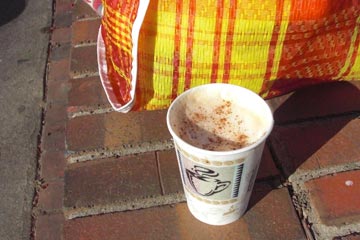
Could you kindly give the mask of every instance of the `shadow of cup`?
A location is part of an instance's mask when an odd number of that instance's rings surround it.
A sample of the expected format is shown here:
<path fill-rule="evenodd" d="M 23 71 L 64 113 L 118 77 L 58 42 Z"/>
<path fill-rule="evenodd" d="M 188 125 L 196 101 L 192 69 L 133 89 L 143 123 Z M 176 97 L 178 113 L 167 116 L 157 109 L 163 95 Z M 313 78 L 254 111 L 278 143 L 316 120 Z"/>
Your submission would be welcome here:
<path fill-rule="evenodd" d="M 284 180 L 300 172 L 308 170 L 319 169 L 324 165 L 321 161 L 330 161 L 318 159 L 316 155 L 319 151 L 324 151 L 325 145 L 339 133 L 349 122 L 358 117 L 360 109 L 360 94 L 359 85 L 346 82 L 331 82 L 307 87 L 277 98 L 269 100 L 268 103 L 273 111 L 275 121 L 275 125 L 273 131 L 270 135 L 268 145 L 271 148 L 272 156 Z M 280 183 L 280 178 L 274 178 L 257 180 L 249 203 L 248 212 L 252 208 Z"/>

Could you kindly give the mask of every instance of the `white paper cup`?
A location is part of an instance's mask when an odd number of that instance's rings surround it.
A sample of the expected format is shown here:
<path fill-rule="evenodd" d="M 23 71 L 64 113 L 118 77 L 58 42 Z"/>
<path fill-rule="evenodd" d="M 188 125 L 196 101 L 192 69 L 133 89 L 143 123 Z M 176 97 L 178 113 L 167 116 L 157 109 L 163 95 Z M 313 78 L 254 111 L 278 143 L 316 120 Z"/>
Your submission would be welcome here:
<path fill-rule="evenodd" d="M 176 98 L 169 108 L 167 115 L 167 122 L 168 128 L 173 138 L 183 185 L 189 210 L 198 220 L 211 225 L 224 225 L 235 221 L 243 215 L 247 207 L 257 173 L 266 139 L 270 133 L 274 123 L 271 110 L 263 99 L 248 89 L 229 84 L 216 84 L 204 85 L 190 89 Z M 247 140 L 248 145 L 243 146 L 242 140 Z M 244 133 L 249 137 L 243 137 Z"/>

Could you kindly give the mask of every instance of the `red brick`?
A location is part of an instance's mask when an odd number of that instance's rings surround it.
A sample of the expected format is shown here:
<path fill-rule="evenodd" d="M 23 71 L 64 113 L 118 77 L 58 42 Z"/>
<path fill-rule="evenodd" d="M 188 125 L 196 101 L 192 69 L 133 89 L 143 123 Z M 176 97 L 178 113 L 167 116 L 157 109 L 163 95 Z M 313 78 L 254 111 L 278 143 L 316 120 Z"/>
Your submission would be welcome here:
<path fill-rule="evenodd" d="M 257 180 L 259 180 L 270 177 L 274 177 L 279 175 L 279 172 L 275 165 L 271 154 L 268 146 L 266 145 L 265 145 L 261 161 L 258 172 L 257 176 Z"/>
<path fill-rule="evenodd" d="M 67 81 L 70 77 L 69 73 L 70 69 L 70 62 L 68 58 L 67 58 L 57 61 L 53 61 L 49 63 L 48 77 L 48 81 L 61 81 L 59 80 Z"/>
<path fill-rule="evenodd" d="M 155 152 L 134 156 L 130 156 L 119 158 L 102 159 L 81 164 L 71 165 L 65 174 L 65 197 L 64 204 L 66 208 L 96 206 L 103 205 L 121 203 L 137 199 L 142 199 L 161 194 L 161 190 L 159 180 L 156 163 Z"/>
<path fill-rule="evenodd" d="M 329 225 L 337 225 L 337 226 L 348 223 L 352 223 L 360 220 L 360 203 L 359 199 L 360 193 L 360 170 L 353 171 L 338 173 L 332 176 L 326 176 L 307 182 L 305 185 L 309 191 L 310 199 L 313 208 L 317 213 L 324 224 Z"/>
<path fill-rule="evenodd" d="M 43 151 L 60 151 L 65 150 L 65 122 L 67 119 L 67 114 L 64 105 L 54 104 L 50 104 L 48 103 L 45 110 L 45 116 L 41 144 Z"/>
<path fill-rule="evenodd" d="M 69 101 L 68 106 L 76 106 L 81 107 L 106 105 L 106 107 L 111 107 L 107 99 L 105 92 L 103 88 L 99 77 L 89 77 L 85 78 L 79 79 L 74 79 L 69 82 L 70 88 L 69 86 L 68 101 Z"/>
<path fill-rule="evenodd" d="M 151 208 L 135 211 L 130 211 L 75 219 L 66 221 L 64 227 L 64 240 L 80 239 L 95 240 L 105 239 L 109 240 L 116 239 L 195 239 L 199 240 L 224 239 L 304 239 L 305 238 L 293 208 L 288 194 L 286 189 L 272 190 L 252 208 L 248 211 L 244 217 L 234 223 L 223 226 L 213 226 L 202 223 L 194 218 L 189 211 L 185 203 L 177 204 L 173 206 L 166 206 Z"/>
<path fill-rule="evenodd" d="M 45 181 L 47 181 L 62 178 L 64 177 L 64 171 L 66 163 L 65 158 L 65 153 L 62 151 L 47 151 L 42 153 L 40 160 L 41 168 L 41 178 L 45 179 Z"/>
<path fill-rule="evenodd" d="M 41 147 L 43 151 L 61 151 L 65 150 L 65 124 L 57 124 L 51 123 L 51 121 L 47 122 L 45 122 L 41 139 Z"/>
<path fill-rule="evenodd" d="M 96 43 L 97 41 L 97 37 L 101 20 L 99 19 L 92 19 L 90 20 L 73 22 L 75 23 L 72 26 L 73 31 L 72 34 L 72 44 L 74 45 L 86 43 Z"/>
<path fill-rule="evenodd" d="M 280 123 L 289 122 L 302 119 L 321 117 L 349 112 L 358 111 L 360 110 L 360 84 L 357 80 L 352 82 L 334 82 L 308 87 L 283 96 L 272 99 L 267 101 L 273 110 L 276 123 Z"/>
<path fill-rule="evenodd" d="M 252 206 L 245 215 L 244 217 L 249 227 L 249 232 L 252 239 L 295 239 L 306 239 L 297 215 L 294 209 L 287 189 L 285 188 L 270 191 L 265 188 L 264 190 L 260 189 L 260 184 L 255 184 L 254 190 L 250 202 Z"/>
<path fill-rule="evenodd" d="M 63 225 L 65 220 L 63 215 L 64 214 L 60 213 L 59 214 L 41 215 L 36 217 L 35 230 L 35 240 L 62 240 L 63 238 Z"/>
<path fill-rule="evenodd" d="M 91 150 L 106 147 L 105 138 L 107 131 L 105 125 L 104 114 L 99 115 L 95 115 L 73 118 L 75 119 L 70 119 L 67 125 L 66 134 L 66 138 L 67 146 L 68 150 L 72 151 L 76 151 Z M 113 136 L 118 138 L 118 144 L 121 145 L 121 135 Z"/>
<path fill-rule="evenodd" d="M 45 123 L 49 123 L 51 125 L 58 124 L 62 125 L 67 119 L 66 105 L 63 103 L 54 103 L 48 102 L 50 103 L 47 103 L 45 111 Z"/>
<path fill-rule="evenodd" d="M 178 164 L 176 156 L 174 149 L 170 150 L 157 152 L 157 156 L 159 164 L 160 174 L 164 190 L 164 194 L 168 194 L 177 193 L 183 192 L 183 188 L 180 175 Z"/>
<path fill-rule="evenodd" d="M 254 185 L 252 192 L 251 197 L 249 202 L 247 211 L 251 211 L 258 203 L 272 191 L 274 190 L 274 187 L 272 182 L 270 181 L 257 181 L 259 182 L 255 182 Z"/>
<path fill-rule="evenodd" d="M 48 81 L 46 95 L 46 99 L 49 104 L 49 102 L 54 103 L 61 103 L 66 104 L 67 100 L 68 84 L 66 81 Z"/>
<path fill-rule="evenodd" d="M 72 38 L 71 32 L 71 28 L 55 28 L 52 33 L 51 40 L 52 44 L 54 45 L 56 43 L 67 43 L 71 41 L 71 36 Z"/>
<path fill-rule="evenodd" d="M 96 45 L 91 45 L 93 46 L 87 46 L 72 48 L 71 65 L 71 69 L 70 73 L 72 77 L 77 77 L 81 75 L 92 74 L 92 75 L 98 73 L 97 58 L 97 54 Z"/>
<path fill-rule="evenodd" d="M 46 187 L 39 190 L 38 197 L 38 201 L 37 208 L 42 212 L 51 212 L 59 210 L 62 210 L 63 205 L 64 187 L 64 183 L 61 181 L 54 181 L 52 182 L 47 182 L 44 184 L 42 184 Z"/>
<path fill-rule="evenodd" d="M 114 112 L 103 114 L 97 114 L 79 117 L 70 120 L 67 125 L 66 138 L 69 150 L 74 151 L 79 151 L 96 149 L 100 148 L 115 149 L 120 148 L 124 145 L 137 145 L 146 142 L 153 142 L 167 140 L 171 138 L 166 126 L 166 111 L 144 111 L 142 112 L 132 112 L 125 114 Z"/>
<path fill-rule="evenodd" d="M 70 56 L 70 50 L 71 44 L 69 43 L 63 43 L 61 44 L 57 44 L 51 47 L 50 55 L 49 57 L 50 61 L 58 61 L 64 59 L 68 59 Z"/>
<path fill-rule="evenodd" d="M 285 126 L 279 126 L 275 127 L 270 138 L 274 148 L 275 153 L 279 162 L 283 168 L 286 175 L 289 176 L 296 171 L 300 173 L 304 171 L 321 169 L 342 164 L 357 162 L 360 155 L 360 130 L 359 126 L 360 120 L 352 116 L 348 117 L 341 117 L 303 123 Z"/>
<path fill-rule="evenodd" d="M 58 28 L 70 27 L 72 24 L 72 12 L 70 11 L 55 11 L 54 18 L 54 26 Z"/>
<path fill-rule="evenodd" d="M 69 12 L 74 8 L 73 4 L 76 0 L 58 0 L 56 1 L 55 10 L 55 14 L 59 14 Z"/>
<path fill-rule="evenodd" d="M 83 1 L 77 1 L 74 7 L 73 12 L 73 18 L 74 22 L 75 20 L 91 18 L 97 18 L 99 17 L 95 11 Z"/>

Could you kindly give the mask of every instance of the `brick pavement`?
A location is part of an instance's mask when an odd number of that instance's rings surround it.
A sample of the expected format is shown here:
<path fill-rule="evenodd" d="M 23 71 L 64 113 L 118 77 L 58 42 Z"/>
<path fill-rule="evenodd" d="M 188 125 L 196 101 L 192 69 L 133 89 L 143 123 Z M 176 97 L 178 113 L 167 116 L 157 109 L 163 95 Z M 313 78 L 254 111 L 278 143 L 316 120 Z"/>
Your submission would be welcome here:
<path fill-rule="evenodd" d="M 360 82 L 337 82 L 308 88 L 267 101 L 274 113 L 276 124 L 266 146 L 248 210 L 243 218 L 229 225 L 218 227 L 203 224 L 192 217 L 186 206 L 172 143 L 165 122 L 166 111 L 134 112 L 127 114 L 113 112 L 102 89 L 97 72 L 96 53 L 96 40 L 100 19 L 82 1 L 66 0 L 56 0 L 47 73 L 45 110 L 40 148 L 37 196 L 34 200 L 33 221 L 33 239 L 92 239 L 96 240 L 105 239 L 360 239 Z"/>

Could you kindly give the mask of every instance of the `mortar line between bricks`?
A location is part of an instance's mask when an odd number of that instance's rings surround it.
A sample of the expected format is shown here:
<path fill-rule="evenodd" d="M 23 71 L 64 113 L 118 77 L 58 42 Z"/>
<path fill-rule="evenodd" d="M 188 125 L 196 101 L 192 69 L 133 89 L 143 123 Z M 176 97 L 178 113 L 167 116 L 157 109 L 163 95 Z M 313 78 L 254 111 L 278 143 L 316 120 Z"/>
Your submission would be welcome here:
<path fill-rule="evenodd" d="M 350 112 L 342 113 L 338 114 L 334 114 L 323 116 L 317 117 L 313 117 L 295 120 L 292 120 L 279 123 L 275 123 L 275 126 L 282 126 L 282 127 L 294 125 L 299 124 L 304 124 L 308 123 L 313 122 L 325 121 L 334 119 L 338 118 L 349 117 L 353 116 L 355 118 L 360 118 L 360 111 L 352 111 Z"/>
<path fill-rule="evenodd" d="M 63 209 L 59 209 L 47 210 L 42 210 L 37 208 L 35 209 L 34 210 L 34 214 L 36 214 L 36 217 L 43 216 L 47 216 L 59 214 L 63 214 Z"/>
<path fill-rule="evenodd" d="M 158 174 L 159 181 L 161 189 L 161 194 L 164 195 L 165 195 L 164 183 L 163 182 L 161 172 L 161 167 L 160 165 L 159 154 L 157 150 L 155 153 L 156 158 L 156 162 Z"/>
<path fill-rule="evenodd" d="M 93 107 L 83 108 L 79 107 L 77 111 L 74 112 L 68 111 L 68 117 L 71 119 L 78 117 L 86 116 L 91 115 L 108 113 L 116 111 L 113 108 L 109 107 L 104 108 L 98 107 Z"/>
<path fill-rule="evenodd" d="M 78 79 L 90 77 L 98 77 L 99 75 L 99 73 L 97 72 L 89 72 L 91 73 L 87 72 L 89 73 L 76 74 L 75 72 L 71 79 Z"/>
<path fill-rule="evenodd" d="M 79 153 L 70 153 L 67 158 L 67 164 L 73 164 L 87 161 L 91 161 L 105 158 L 114 157 L 121 157 L 130 155 L 143 153 L 157 151 L 162 151 L 171 149 L 175 148 L 172 140 L 168 139 L 168 140 L 153 142 L 144 142 L 136 146 L 132 145 L 134 147 L 128 148 L 127 146 L 119 147 L 119 149 L 114 150 L 96 149 L 88 151 L 84 153 L 83 152 Z"/>
<path fill-rule="evenodd" d="M 315 238 L 314 233 L 311 228 L 308 224 L 308 220 L 305 216 L 304 218 L 303 210 L 303 206 L 299 206 L 298 201 L 296 201 L 297 197 L 293 185 L 289 184 L 289 185 L 287 188 L 288 191 L 290 196 L 291 202 L 293 206 L 300 223 L 301 223 L 302 228 L 308 240 L 314 240 Z"/>
<path fill-rule="evenodd" d="M 282 167 L 276 154 L 275 153 L 273 145 L 271 141 L 269 141 L 268 144 L 269 150 L 274 161 L 274 163 L 281 175 L 285 180 L 288 179 L 288 181 L 293 182 L 300 181 L 304 182 L 318 178 L 328 175 L 336 173 L 360 169 L 360 160 L 359 158 L 357 162 L 341 164 L 333 166 L 321 168 L 314 170 L 306 170 L 305 172 L 299 173 L 294 172 L 293 174 L 286 178 L 286 175 Z"/>
<path fill-rule="evenodd" d="M 76 44 L 71 47 L 75 48 L 79 48 L 83 47 L 96 46 L 97 44 L 97 42 L 92 42 L 88 43 L 82 43 Z"/>
<path fill-rule="evenodd" d="M 317 237 L 322 237 L 319 239 L 332 239 L 338 236 L 345 236 L 353 233 L 360 232 L 360 221 L 348 224 L 345 224 L 341 226 L 329 226 L 321 223 L 320 216 L 311 208 L 306 206 L 311 206 L 310 203 L 309 194 L 305 186 L 305 182 L 298 182 L 293 184 L 294 197 L 297 199 L 298 204 L 298 208 L 300 208 L 302 212 L 303 216 L 307 222 L 312 223 L 311 230 L 317 240 Z"/>
<path fill-rule="evenodd" d="M 81 22 L 85 21 L 98 20 L 102 18 L 98 16 L 95 17 L 86 17 L 78 19 L 75 21 L 73 21 L 73 23 L 76 22 Z"/>
<path fill-rule="evenodd" d="M 347 225 L 337 226 L 338 227 L 332 226 L 328 226 L 323 224 L 317 223 L 316 226 L 317 227 L 321 226 L 322 230 L 321 233 L 321 237 L 329 237 L 326 239 L 333 239 L 334 237 L 343 236 L 349 235 L 355 233 L 359 233 L 360 231 L 360 222 L 356 222 Z"/>
<path fill-rule="evenodd" d="M 308 240 L 315 240 L 314 234 L 310 227 L 309 226 L 308 228 L 309 224 L 305 218 L 300 218 L 299 213 L 300 210 L 296 211 L 301 223 L 303 229 L 306 236 Z"/>
<path fill-rule="evenodd" d="M 133 199 L 135 200 L 130 199 L 125 202 L 120 202 L 116 204 L 102 205 L 96 205 L 90 208 L 86 207 L 78 208 L 64 208 L 64 214 L 66 219 L 72 219 L 80 217 L 84 217 L 103 214 L 117 212 L 122 212 L 126 211 L 143 209 L 153 207 L 157 207 L 161 206 L 174 204 L 186 201 L 184 193 L 175 193 L 173 194 L 168 194 L 163 196 L 161 195 L 155 197 L 151 197 L 142 199 Z"/>
<path fill-rule="evenodd" d="M 337 173 L 339 173 L 356 170 L 360 170 L 360 158 L 358 162 L 349 163 L 328 167 L 321 169 L 307 171 L 303 173 L 299 174 L 295 173 L 289 177 L 290 184 L 291 183 L 297 183 L 302 182 L 302 183 L 329 175 Z"/>
<path fill-rule="evenodd" d="M 282 182 L 286 181 L 286 177 L 285 177 L 286 175 L 275 152 L 274 147 L 272 143 L 269 138 L 267 145 L 270 152 L 270 154 L 273 160 L 275 166 L 279 171 L 280 177 L 280 181 Z"/>

